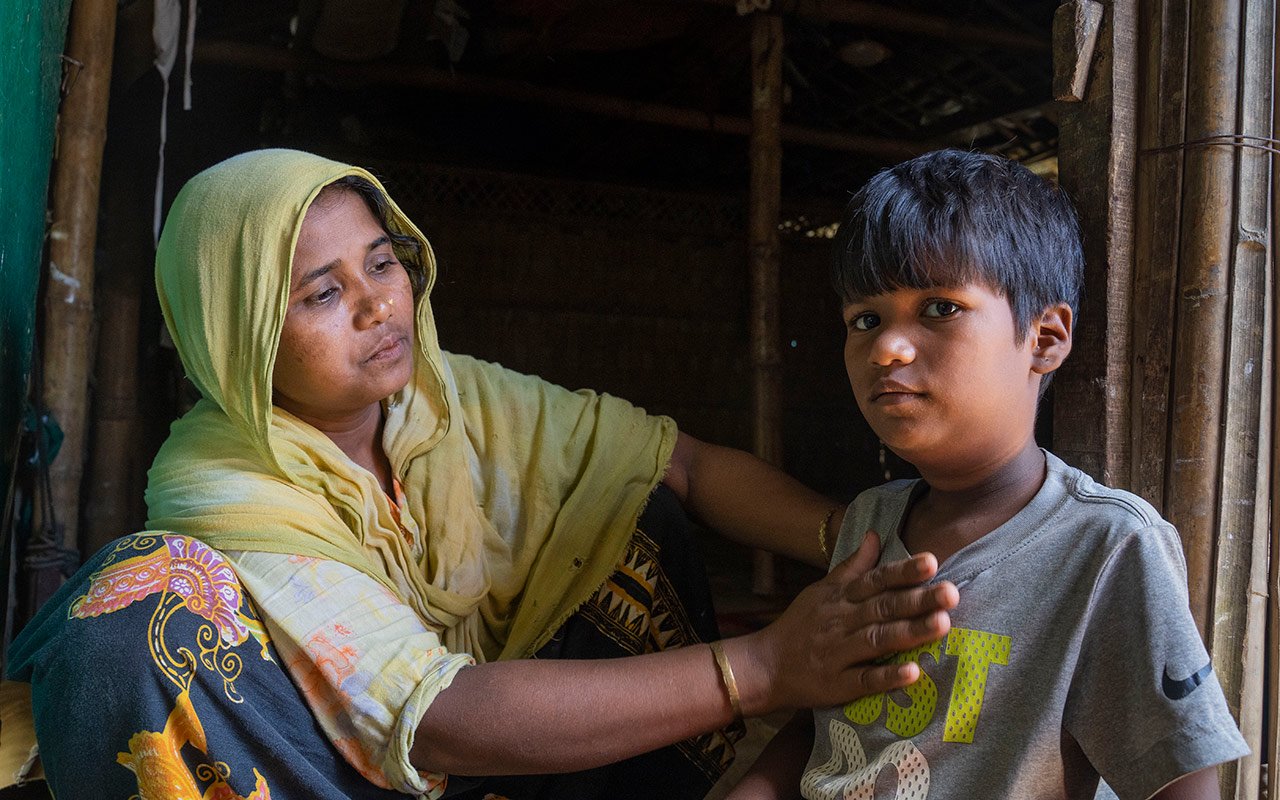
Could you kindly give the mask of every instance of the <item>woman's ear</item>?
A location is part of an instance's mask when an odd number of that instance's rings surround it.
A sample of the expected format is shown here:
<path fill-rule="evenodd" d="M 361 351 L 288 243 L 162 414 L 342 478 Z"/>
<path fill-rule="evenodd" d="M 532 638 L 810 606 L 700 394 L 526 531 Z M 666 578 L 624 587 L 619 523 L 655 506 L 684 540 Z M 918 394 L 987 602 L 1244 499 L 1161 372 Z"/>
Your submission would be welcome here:
<path fill-rule="evenodd" d="M 1065 303 L 1057 303 L 1046 309 L 1032 326 L 1031 335 L 1033 341 L 1032 362 L 1032 371 L 1038 374 L 1045 375 L 1054 372 L 1069 355 L 1071 349 L 1073 314 L 1071 307 Z"/>

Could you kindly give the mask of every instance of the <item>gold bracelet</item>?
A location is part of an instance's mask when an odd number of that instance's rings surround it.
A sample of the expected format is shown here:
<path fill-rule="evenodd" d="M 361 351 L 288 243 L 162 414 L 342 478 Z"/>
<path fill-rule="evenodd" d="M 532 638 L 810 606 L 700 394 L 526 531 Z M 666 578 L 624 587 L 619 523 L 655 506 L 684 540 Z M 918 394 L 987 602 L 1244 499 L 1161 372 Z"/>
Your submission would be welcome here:
<path fill-rule="evenodd" d="M 825 514 L 819 527 L 818 534 L 818 542 L 822 553 L 825 558 L 830 560 L 830 552 L 827 543 L 827 536 L 830 522 L 835 513 L 841 510 L 842 506 L 834 506 Z"/>
<path fill-rule="evenodd" d="M 722 682 L 726 690 L 735 719 L 741 720 L 743 716 L 740 697 L 733 670 L 723 649 L 722 641 L 712 641 L 710 646 L 721 674 Z"/>

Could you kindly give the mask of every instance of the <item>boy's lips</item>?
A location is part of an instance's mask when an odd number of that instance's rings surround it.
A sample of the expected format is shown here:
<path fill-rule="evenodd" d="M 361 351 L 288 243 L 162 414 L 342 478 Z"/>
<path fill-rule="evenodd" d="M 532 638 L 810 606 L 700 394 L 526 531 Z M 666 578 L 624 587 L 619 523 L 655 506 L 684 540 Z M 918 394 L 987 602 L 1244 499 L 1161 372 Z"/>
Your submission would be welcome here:
<path fill-rule="evenodd" d="M 924 393 L 912 387 L 893 381 L 881 380 L 872 385 L 870 394 L 871 402 L 875 403 L 894 404 L 923 396 Z"/>

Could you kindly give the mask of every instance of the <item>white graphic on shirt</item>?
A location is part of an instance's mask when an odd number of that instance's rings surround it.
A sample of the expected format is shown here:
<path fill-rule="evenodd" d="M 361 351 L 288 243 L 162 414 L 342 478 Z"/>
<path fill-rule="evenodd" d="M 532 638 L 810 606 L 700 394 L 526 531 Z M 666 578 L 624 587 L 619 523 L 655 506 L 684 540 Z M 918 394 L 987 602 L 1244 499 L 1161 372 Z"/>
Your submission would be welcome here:
<path fill-rule="evenodd" d="M 927 760 L 910 740 L 901 740 L 884 749 L 874 761 L 868 763 L 865 752 L 857 733 L 851 726 L 834 719 L 829 724 L 830 758 L 822 765 L 806 772 L 801 783 L 802 796 L 808 800 L 873 800 L 878 775 L 889 765 L 895 768 L 897 780 L 895 800 L 925 800 L 929 792 L 930 776 Z"/>

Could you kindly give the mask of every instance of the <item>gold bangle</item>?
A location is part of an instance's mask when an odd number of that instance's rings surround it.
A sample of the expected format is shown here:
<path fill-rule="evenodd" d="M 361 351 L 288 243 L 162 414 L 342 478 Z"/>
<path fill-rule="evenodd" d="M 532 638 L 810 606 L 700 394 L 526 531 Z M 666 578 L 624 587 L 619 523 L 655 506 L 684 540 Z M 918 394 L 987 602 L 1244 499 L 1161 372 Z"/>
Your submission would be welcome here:
<path fill-rule="evenodd" d="M 818 542 L 824 558 L 830 560 L 830 552 L 827 543 L 827 536 L 830 522 L 835 513 L 841 510 L 842 506 L 834 506 L 825 514 L 819 527 L 818 534 Z"/>
<path fill-rule="evenodd" d="M 722 682 L 726 690 L 735 719 L 743 719 L 740 696 L 732 668 L 724 651 L 721 641 L 714 641 L 709 644 L 721 674 Z"/>

